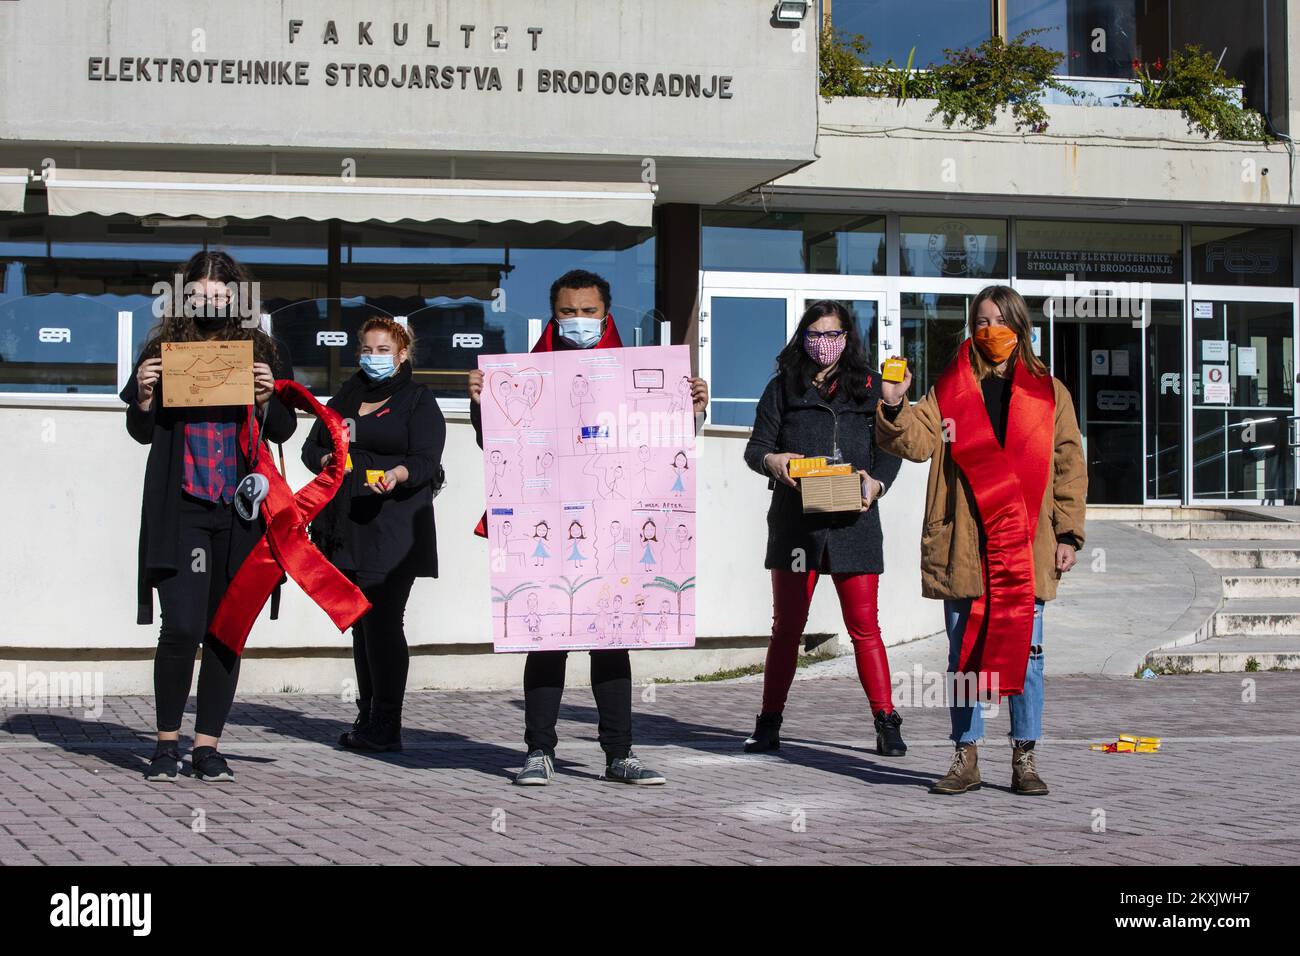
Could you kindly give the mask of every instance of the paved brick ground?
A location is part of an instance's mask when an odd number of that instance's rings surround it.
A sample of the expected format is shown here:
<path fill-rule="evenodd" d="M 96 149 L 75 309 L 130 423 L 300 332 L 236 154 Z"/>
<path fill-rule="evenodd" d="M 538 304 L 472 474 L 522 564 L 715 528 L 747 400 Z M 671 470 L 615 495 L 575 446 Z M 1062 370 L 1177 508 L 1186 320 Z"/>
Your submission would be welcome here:
<path fill-rule="evenodd" d="M 1051 677 L 1040 766 L 1053 791 L 1047 798 L 1023 798 L 1009 793 L 1009 752 L 1000 736 L 983 748 L 984 791 L 960 797 L 930 797 L 926 787 L 947 768 L 946 715 L 942 710 L 904 710 L 911 752 L 905 759 L 878 758 L 868 748 L 864 702 L 855 680 L 832 678 L 797 683 L 788 711 L 781 756 L 744 756 L 738 746 L 751 725 L 758 688 L 752 684 L 662 685 L 637 705 L 638 752 L 670 776 L 668 787 L 639 789 L 602 783 L 589 690 L 570 690 L 561 728 L 560 777 L 550 788 L 522 790 L 508 784 L 520 760 L 521 699 L 517 693 L 425 692 L 409 695 L 407 752 L 380 758 L 344 753 L 331 746 L 352 706 L 323 697 L 269 697 L 238 700 L 223 746 L 238 775 L 234 785 L 203 784 L 183 775 L 174 785 L 146 784 L 141 777 L 153 702 L 146 698 L 111 698 L 97 721 L 54 709 L 0 708 L 0 863 L 744 863 L 925 863 L 1012 862 L 1002 848 L 1019 845 L 1014 863 L 1293 863 L 1300 854 L 1300 731 L 1300 683 L 1293 674 L 1255 674 L 1256 702 L 1242 703 L 1242 674 L 1165 677 L 1151 681 Z M 1166 752 L 1152 756 L 1095 754 L 1085 744 L 1129 730 L 1166 737 Z M 990 722 L 991 733 L 1005 734 L 1006 712 Z M 1105 813 L 1105 833 L 1092 832 L 1097 813 Z"/>

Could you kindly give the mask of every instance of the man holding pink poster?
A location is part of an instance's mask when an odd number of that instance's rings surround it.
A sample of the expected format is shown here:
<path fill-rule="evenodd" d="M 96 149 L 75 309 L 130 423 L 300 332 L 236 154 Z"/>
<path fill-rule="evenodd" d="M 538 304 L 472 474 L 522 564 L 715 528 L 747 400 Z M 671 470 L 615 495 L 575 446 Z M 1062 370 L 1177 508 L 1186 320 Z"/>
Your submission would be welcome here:
<path fill-rule="evenodd" d="M 591 651 L 591 683 L 599 715 L 598 738 L 606 758 L 605 780 L 638 785 L 664 784 L 664 775 L 642 765 L 632 752 L 632 682 L 628 647 L 692 647 L 694 640 L 695 416 L 708 406 L 707 383 L 692 375 L 685 346 L 624 349 L 610 314 L 610 284 L 596 274 L 576 269 L 557 279 L 550 291 L 552 315 L 530 355 L 480 356 L 480 369 L 470 373 L 471 418 L 485 455 L 488 486 L 496 493 L 476 532 L 490 540 L 494 639 L 497 651 L 527 651 L 524 679 L 526 761 L 514 783 L 545 786 L 553 776 L 557 726 L 569 649 Z"/>

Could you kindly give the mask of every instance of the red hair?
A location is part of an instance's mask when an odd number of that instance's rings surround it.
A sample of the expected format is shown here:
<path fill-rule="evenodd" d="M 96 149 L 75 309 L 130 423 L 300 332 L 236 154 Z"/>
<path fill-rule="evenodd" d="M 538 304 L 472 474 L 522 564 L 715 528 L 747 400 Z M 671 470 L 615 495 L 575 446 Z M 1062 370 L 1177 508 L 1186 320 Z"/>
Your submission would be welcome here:
<path fill-rule="evenodd" d="M 392 338 L 399 352 L 405 348 L 413 358 L 414 336 L 406 326 L 387 316 L 374 316 L 364 322 L 358 334 L 358 346 L 364 339 L 365 335 L 372 331 L 384 331 Z"/>

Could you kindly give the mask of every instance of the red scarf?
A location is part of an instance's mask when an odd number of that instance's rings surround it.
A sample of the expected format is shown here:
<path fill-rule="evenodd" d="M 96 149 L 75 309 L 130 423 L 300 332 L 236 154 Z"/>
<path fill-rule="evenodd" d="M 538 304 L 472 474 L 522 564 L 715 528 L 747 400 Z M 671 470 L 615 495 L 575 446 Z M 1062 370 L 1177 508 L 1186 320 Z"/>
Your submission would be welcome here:
<path fill-rule="evenodd" d="M 996 685 L 999 696 L 1021 695 L 1033 631 L 1034 581 L 1033 542 L 1053 455 L 1055 398 L 1051 376 L 1035 376 L 1020 362 L 1015 362 L 1004 448 L 998 442 L 970 362 L 971 341 L 967 339 L 934 387 L 942 419 L 952 422 L 951 455 L 972 489 L 987 542 L 981 558 L 984 584 L 983 594 L 972 602 L 962 641 L 958 673 L 977 672 L 982 698 Z"/>
<path fill-rule="evenodd" d="M 209 627 L 209 634 L 237 654 L 241 654 L 250 630 L 271 593 L 286 573 L 325 611 L 341 632 L 352 626 L 371 606 L 362 594 L 308 539 L 306 526 L 334 496 L 345 472 L 348 443 L 347 429 L 338 414 L 322 406 L 301 384 L 288 380 L 276 380 L 274 391 L 284 405 L 316 414 L 326 426 L 333 445 L 333 457 L 329 465 L 296 495 L 274 466 L 268 447 L 259 449 L 255 471 L 267 477 L 270 491 L 261 505 L 267 531 L 240 566 L 221 601 Z M 240 430 L 240 442 L 248 461 L 252 459 L 251 412 Z"/>
<path fill-rule="evenodd" d="M 553 319 L 545 325 L 540 337 L 530 353 L 556 351 L 559 334 L 557 322 Z M 622 343 L 612 317 L 607 317 L 601 338 L 590 348 L 597 349 L 622 347 Z M 474 529 L 474 534 L 487 539 L 486 511 Z"/>

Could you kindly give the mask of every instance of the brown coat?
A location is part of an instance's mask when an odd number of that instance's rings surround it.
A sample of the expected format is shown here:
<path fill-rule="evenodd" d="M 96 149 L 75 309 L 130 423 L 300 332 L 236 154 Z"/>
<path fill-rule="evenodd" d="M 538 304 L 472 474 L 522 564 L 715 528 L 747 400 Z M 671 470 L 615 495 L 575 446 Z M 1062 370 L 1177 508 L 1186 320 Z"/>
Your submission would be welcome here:
<path fill-rule="evenodd" d="M 930 461 L 921 545 L 922 595 L 935 599 L 961 599 L 978 597 L 983 591 L 983 582 L 978 512 L 971 488 L 951 457 L 948 443 L 944 441 L 937 399 L 932 388 L 918 404 L 908 404 L 906 399 L 892 422 L 880 407 L 875 418 L 875 438 L 880 449 L 914 462 Z M 1054 569 L 1058 534 L 1069 533 L 1083 546 L 1087 473 L 1074 407 L 1068 391 L 1059 380 L 1054 379 L 1055 405 L 1053 468 L 1042 500 L 1033 546 L 1036 597 L 1045 601 L 1055 598 L 1060 574 Z M 1015 415 L 1014 400 L 1008 413 Z"/>

